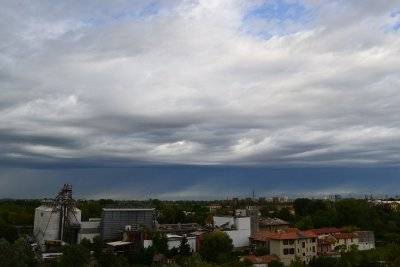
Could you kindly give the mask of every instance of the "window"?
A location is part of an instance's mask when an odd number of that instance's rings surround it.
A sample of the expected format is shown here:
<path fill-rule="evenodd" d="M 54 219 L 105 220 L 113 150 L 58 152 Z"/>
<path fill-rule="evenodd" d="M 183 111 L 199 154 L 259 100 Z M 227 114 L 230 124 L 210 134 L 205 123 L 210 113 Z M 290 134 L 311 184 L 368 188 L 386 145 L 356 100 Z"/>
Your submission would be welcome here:
<path fill-rule="evenodd" d="M 289 253 L 289 249 L 284 249 L 283 252 L 284 255 L 288 255 Z"/>
<path fill-rule="evenodd" d="M 315 246 L 313 246 L 312 249 L 313 252 L 315 252 Z"/>
<path fill-rule="evenodd" d="M 295 243 L 295 240 L 289 240 L 289 244 L 292 245 Z"/>
<path fill-rule="evenodd" d="M 305 242 L 302 242 L 302 248 L 305 248 Z"/>
<path fill-rule="evenodd" d="M 289 241 L 287 240 L 283 240 L 283 244 L 286 245 L 290 244 L 289 243 Z"/>
<path fill-rule="evenodd" d="M 312 242 L 315 243 L 316 242 L 316 238 L 312 238 Z"/>
<path fill-rule="evenodd" d="M 292 248 L 289 250 L 289 254 L 295 254 L 295 252 L 293 248 Z"/>
<path fill-rule="evenodd" d="M 41 211 L 40 216 L 43 217 L 44 213 L 42 212 Z"/>

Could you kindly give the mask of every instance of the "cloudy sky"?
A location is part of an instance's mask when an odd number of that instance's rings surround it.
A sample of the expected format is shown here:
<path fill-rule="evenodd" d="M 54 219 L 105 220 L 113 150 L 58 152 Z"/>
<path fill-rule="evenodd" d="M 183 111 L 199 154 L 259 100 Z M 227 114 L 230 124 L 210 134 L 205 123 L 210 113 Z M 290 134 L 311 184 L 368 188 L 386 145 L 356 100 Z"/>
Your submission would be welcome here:
<path fill-rule="evenodd" d="M 40 197 L 56 190 L 59 184 L 68 181 L 76 185 L 79 195 L 93 197 L 145 198 L 149 197 L 172 198 L 207 198 L 232 195 L 245 195 L 255 186 L 261 194 L 273 193 L 374 192 L 400 192 L 400 0 L 320 0 L 243 1 L 237 0 L 117 1 L 1 1 L 0 26 L 0 197 Z"/>

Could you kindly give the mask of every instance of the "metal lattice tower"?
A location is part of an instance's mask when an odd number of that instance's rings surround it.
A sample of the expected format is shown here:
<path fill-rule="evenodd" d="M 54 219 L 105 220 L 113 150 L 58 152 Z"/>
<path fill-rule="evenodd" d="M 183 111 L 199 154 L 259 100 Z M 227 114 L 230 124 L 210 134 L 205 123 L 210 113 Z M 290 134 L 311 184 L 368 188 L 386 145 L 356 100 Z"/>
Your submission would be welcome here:
<path fill-rule="evenodd" d="M 54 199 L 52 204 L 53 208 L 53 212 L 60 212 L 59 233 L 59 239 L 64 241 L 68 241 L 68 237 L 66 236 L 68 232 L 72 226 L 71 215 L 75 216 L 76 202 L 72 197 L 72 186 L 69 184 L 64 184 L 62 188 Z"/>

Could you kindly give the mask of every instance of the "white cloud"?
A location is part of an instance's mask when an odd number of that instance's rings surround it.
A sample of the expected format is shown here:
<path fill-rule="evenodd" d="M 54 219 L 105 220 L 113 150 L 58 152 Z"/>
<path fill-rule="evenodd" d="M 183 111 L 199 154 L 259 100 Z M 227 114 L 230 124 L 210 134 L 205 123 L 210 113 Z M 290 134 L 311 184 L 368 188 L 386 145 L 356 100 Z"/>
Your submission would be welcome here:
<path fill-rule="evenodd" d="M 398 21 L 396 1 L 384 1 L 378 5 L 373 1 L 305 1 L 307 14 L 313 17 L 308 21 L 286 21 L 285 27 L 265 17 L 244 20 L 250 11 L 260 6 L 257 2 L 239 1 L 199 1 L 166 2 L 149 8 L 144 0 L 134 5 L 129 3 L 93 5 L 89 3 L 63 4 L 65 11 L 53 3 L 32 3 L 32 7 L 20 7 L 10 2 L 1 12 L 0 29 L 4 41 L 0 48 L 0 130 L 5 132 L 0 141 L 4 155 L 23 155 L 28 151 L 29 157 L 38 158 L 43 154 L 57 158 L 72 157 L 99 157 L 124 159 L 134 162 L 214 164 L 283 164 L 287 165 L 330 164 L 346 165 L 359 164 L 397 164 L 400 139 L 398 118 L 400 102 L 398 91 L 400 84 L 400 37 L 394 26 Z M 254 36 L 259 30 L 245 31 L 255 26 L 266 27 L 270 36 Z M 10 144 L 10 133 L 20 138 Z M 54 137 L 67 139 L 54 141 Z"/>

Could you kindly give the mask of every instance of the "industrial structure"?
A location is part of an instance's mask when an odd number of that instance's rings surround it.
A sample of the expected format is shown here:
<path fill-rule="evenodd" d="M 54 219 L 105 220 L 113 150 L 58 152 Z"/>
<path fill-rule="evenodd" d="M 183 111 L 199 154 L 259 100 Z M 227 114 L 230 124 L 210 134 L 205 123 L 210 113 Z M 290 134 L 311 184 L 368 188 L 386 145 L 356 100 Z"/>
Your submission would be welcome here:
<path fill-rule="evenodd" d="M 126 226 L 130 226 L 135 228 L 144 227 L 148 229 L 153 230 L 155 226 L 154 209 L 150 208 L 103 208 L 102 212 L 101 231 L 101 237 L 105 240 L 115 240 L 121 237 L 124 230 Z"/>
<path fill-rule="evenodd" d="M 38 245 L 42 250 L 46 250 L 51 245 L 57 244 L 61 245 L 65 243 L 80 243 L 84 238 L 92 242 L 94 237 L 99 236 L 104 240 L 109 241 L 121 240 L 127 225 L 133 232 L 145 229 L 153 230 L 155 226 L 154 209 L 146 208 L 103 208 L 101 218 L 90 218 L 89 221 L 81 222 L 81 210 L 76 207 L 76 202 L 72 197 L 72 185 L 65 184 L 54 199 L 44 200 L 41 206 L 35 209 L 34 228 L 33 233 Z"/>
<path fill-rule="evenodd" d="M 41 206 L 35 209 L 34 229 L 33 233 L 40 247 L 44 250 L 46 241 L 52 241 L 56 240 L 71 243 L 76 242 L 81 223 L 81 211 L 76 207 L 76 203 L 72 197 L 72 186 L 65 184 L 54 199 L 43 201 Z"/>

